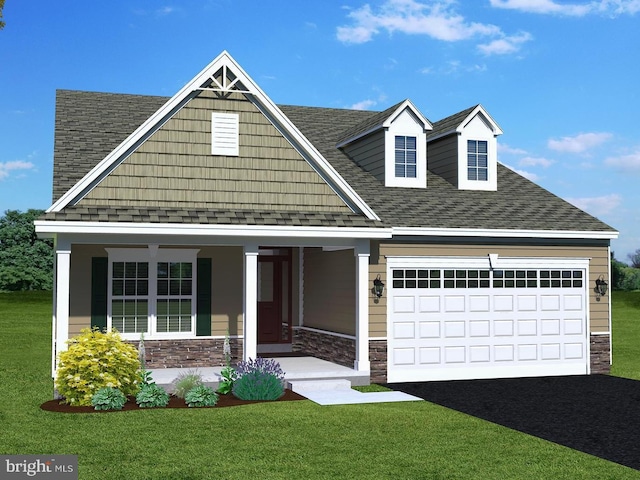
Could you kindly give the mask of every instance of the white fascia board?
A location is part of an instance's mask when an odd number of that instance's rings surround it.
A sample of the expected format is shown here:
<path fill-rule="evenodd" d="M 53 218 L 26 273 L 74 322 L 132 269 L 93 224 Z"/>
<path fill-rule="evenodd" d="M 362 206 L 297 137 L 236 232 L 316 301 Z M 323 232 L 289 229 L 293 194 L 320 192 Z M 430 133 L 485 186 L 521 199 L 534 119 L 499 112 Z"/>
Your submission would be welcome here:
<path fill-rule="evenodd" d="M 450 228 L 433 228 L 411 227 L 392 227 L 393 236 L 432 236 L 455 237 L 484 237 L 507 238 L 544 238 L 567 239 L 617 239 L 619 234 L 617 231 L 584 231 L 540 230 L 480 229 Z"/>
<path fill-rule="evenodd" d="M 231 67 L 236 77 L 247 89 L 270 113 L 313 158 L 340 191 L 349 198 L 358 209 L 369 219 L 381 220 L 375 213 L 354 190 L 338 173 L 310 142 L 247 74 L 242 68 L 230 55 L 227 51 L 224 51 L 208 65 L 106 157 L 47 210 L 47 212 L 55 212 L 60 211 L 64 208 L 94 182 L 112 165 L 170 113 L 223 66 Z"/>
<path fill-rule="evenodd" d="M 197 236 L 257 237 L 333 238 L 390 239 L 392 229 L 388 228 L 340 227 L 308 227 L 286 226 L 256 225 L 216 225 L 182 224 L 99 222 L 35 221 L 36 233 L 40 236 L 45 236 L 49 234 L 106 234 L 131 235 Z"/>
<path fill-rule="evenodd" d="M 469 122 L 480 112 L 489 122 L 491 126 L 494 136 L 497 136 L 503 134 L 503 131 L 495 121 L 484 108 L 480 103 L 459 125 L 456 129 L 457 133 L 461 133 Z"/>
<path fill-rule="evenodd" d="M 397 108 L 393 114 L 388 117 L 382 125 L 384 128 L 388 128 L 392 125 L 395 120 L 406 108 L 410 109 L 422 124 L 424 131 L 429 131 L 433 129 L 432 125 L 429 121 L 415 106 L 408 98 Z"/>

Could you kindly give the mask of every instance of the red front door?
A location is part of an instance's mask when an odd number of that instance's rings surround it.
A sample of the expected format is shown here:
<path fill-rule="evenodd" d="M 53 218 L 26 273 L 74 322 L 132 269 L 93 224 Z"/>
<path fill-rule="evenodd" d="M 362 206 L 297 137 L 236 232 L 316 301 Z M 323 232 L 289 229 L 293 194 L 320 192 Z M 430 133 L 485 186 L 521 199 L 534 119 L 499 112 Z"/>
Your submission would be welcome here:
<path fill-rule="evenodd" d="M 279 331 L 281 320 L 282 305 L 281 284 L 281 263 L 278 257 L 259 257 L 258 272 L 258 343 L 273 343 L 279 341 Z"/>

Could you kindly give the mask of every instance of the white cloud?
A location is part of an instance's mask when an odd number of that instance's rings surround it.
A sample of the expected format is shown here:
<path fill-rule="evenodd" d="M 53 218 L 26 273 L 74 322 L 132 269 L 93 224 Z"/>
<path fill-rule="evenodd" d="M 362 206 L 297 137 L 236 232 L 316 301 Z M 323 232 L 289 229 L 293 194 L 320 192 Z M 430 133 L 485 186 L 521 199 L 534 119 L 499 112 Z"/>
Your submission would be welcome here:
<path fill-rule="evenodd" d="M 0 180 L 3 180 L 9 177 L 12 172 L 19 170 L 30 170 L 35 168 L 34 164 L 28 161 L 16 160 L 17 161 L 0 162 Z"/>
<path fill-rule="evenodd" d="M 539 166 L 545 168 L 549 168 L 547 167 L 551 166 L 555 161 L 540 157 L 525 157 L 520 159 L 518 163 L 519 166 Z"/>
<path fill-rule="evenodd" d="M 436 69 L 429 67 L 424 67 L 418 71 L 422 74 L 428 75 L 432 74 L 449 75 L 456 74 L 460 72 L 467 72 L 471 73 L 478 72 L 483 72 L 487 71 L 487 66 L 483 64 L 463 65 L 459 60 L 450 60 L 443 65 Z"/>
<path fill-rule="evenodd" d="M 522 155 L 526 155 L 528 152 L 522 149 L 512 147 L 505 143 L 498 142 L 498 149 L 499 153 L 504 154 Z"/>
<path fill-rule="evenodd" d="M 563 137 L 559 139 L 550 139 L 548 142 L 548 148 L 556 151 L 572 153 L 584 153 L 593 148 L 597 147 L 612 138 L 612 134 L 604 132 L 597 132 L 593 133 L 585 133 L 570 137 Z"/>
<path fill-rule="evenodd" d="M 515 168 L 507 164 L 502 164 L 504 165 L 508 168 L 533 182 L 535 182 L 539 181 L 542 177 L 532 172 L 527 171 Z"/>
<path fill-rule="evenodd" d="M 350 109 L 359 110 L 366 110 L 376 105 L 377 101 L 369 99 L 368 99 L 360 101 L 354 104 L 349 107 Z"/>
<path fill-rule="evenodd" d="M 604 160 L 605 165 L 627 172 L 640 173 L 640 149 L 634 153 L 626 155 L 615 157 L 610 157 Z"/>
<path fill-rule="evenodd" d="M 500 28 L 494 25 L 470 22 L 451 8 L 452 2 L 448 0 L 439 0 L 427 4 L 414 0 L 386 0 L 377 11 L 373 11 L 369 4 L 351 11 L 348 16 L 352 21 L 352 25 L 337 27 L 337 37 L 341 42 L 358 44 L 368 42 L 381 31 L 385 31 L 389 33 L 400 32 L 407 34 L 424 35 L 443 41 L 456 41 L 473 38 L 479 36 L 494 36 L 502 34 Z"/>
<path fill-rule="evenodd" d="M 491 6 L 498 8 L 515 10 L 528 13 L 547 14 L 580 17 L 590 14 L 598 13 L 613 16 L 624 14 L 628 14 L 632 15 L 640 11 L 640 0 L 596 0 L 586 3 L 560 3 L 554 0 L 490 0 Z"/>
<path fill-rule="evenodd" d="M 597 197 L 569 198 L 566 198 L 567 201 L 579 208 L 597 217 L 611 213 L 617 209 L 622 202 L 622 197 L 618 194 L 611 194 Z"/>
<path fill-rule="evenodd" d="M 533 39 L 532 35 L 527 32 L 522 32 L 518 34 L 510 36 L 505 36 L 502 38 L 496 39 L 488 43 L 478 45 L 478 49 L 485 55 L 502 55 L 514 53 L 520 50 L 521 45 Z"/>
<path fill-rule="evenodd" d="M 177 10 L 173 7 L 169 6 L 165 6 L 160 8 L 155 11 L 156 15 L 163 16 L 168 15 L 176 11 Z"/>

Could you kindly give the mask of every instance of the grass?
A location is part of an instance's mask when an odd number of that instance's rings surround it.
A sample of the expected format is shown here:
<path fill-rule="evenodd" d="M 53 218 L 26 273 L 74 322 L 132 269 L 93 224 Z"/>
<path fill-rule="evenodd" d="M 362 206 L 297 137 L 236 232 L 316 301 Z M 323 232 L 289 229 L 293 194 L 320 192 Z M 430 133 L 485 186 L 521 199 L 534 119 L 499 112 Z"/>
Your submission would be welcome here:
<path fill-rule="evenodd" d="M 613 291 L 612 298 L 613 319 L 612 334 L 613 349 L 614 355 L 611 373 L 617 376 L 640 380 L 640 292 L 631 292 Z"/>
<path fill-rule="evenodd" d="M 615 479 L 640 478 L 637 471 L 426 402 L 418 402 L 322 407 L 309 401 L 270 403 L 219 409 L 195 410 L 185 409 L 136 411 L 80 415 L 46 412 L 39 409 L 40 403 L 51 398 L 50 357 L 51 295 L 44 293 L 0 294 L 0 381 L 4 396 L 0 404 L 0 454 L 78 454 L 80 479 L 124 478 L 134 480 L 247 479 L 333 478 L 376 479 L 394 478 L 413 479 Z M 618 314 L 616 294 L 613 313 Z M 636 302 L 635 313 L 637 318 L 640 307 Z M 624 361 L 633 359 L 631 351 Z"/>

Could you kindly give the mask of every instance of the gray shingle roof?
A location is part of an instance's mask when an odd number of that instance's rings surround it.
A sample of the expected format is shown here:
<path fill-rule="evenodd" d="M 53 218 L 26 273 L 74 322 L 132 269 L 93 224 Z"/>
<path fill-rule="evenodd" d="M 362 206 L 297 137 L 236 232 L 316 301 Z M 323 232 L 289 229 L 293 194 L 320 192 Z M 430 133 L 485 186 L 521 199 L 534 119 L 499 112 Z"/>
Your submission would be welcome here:
<path fill-rule="evenodd" d="M 382 226 L 448 228 L 593 231 L 610 232 L 614 229 L 505 167 L 498 164 L 498 192 L 459 190 L 438 175 L 428 172 L 426 189 L 387 187 L 357 165 L 335 146 L 348 133 L 364 127 L 380 116 L 378 112 L 311 107 L 281 106 L 282 110 L 377 214 L 383 222 L 371 222 L 358 215 L 340 215 L 323 213 L 174 211 L 67 207 L 63 212 L 46 214 L 46 220 L 171 222 L 262 225 L 273 224 L 325 226 L 334 225 L 377 227 Z M 54 171 L 54 199 L 58 198 L 86 174 L 96 164 L 168 100 L 164 97 L 95 93 L 58 90 L 57 102 Z M 467 116 L 473 107 L 434 124 L 447 128 Z"/>
<path fill-rule="evenodd" d="M 377 127 L 381 127 L 384 122 L 396 111 L 403 102 L 400 102 L 381 112 L 375 112 L 367 111 L 366 115 L 364 113 L 360 116 L 365 119 L 356 124 L 344 131 L 340 137 L 336 139 L 336 144 L 339 144 L 345 141 L 355 138 L 364 133 L 368 132 Z"/>
<path fill-rule="evenodd" d="M 446 132 L 456 129 L 460 124 L 478 105 L 476 105 L 469 108 L 445 118 L 434 123 L 432 131 L 427 133 L 427 139 L 434 137 Z"/>
<path fill-rule="evenodd" d="M 165 210 L 155 209 L 94 207 L 67 207 L 63 211 L 46 213 L 40 220 L 57 221 L 156 223 L 173 223 L 211 225 L 217 224 L 234 225 L 275 225 L 329 227 L 383 227 L 382 222 L 367 219 L 361 215 L 315 212 L 231 211 L 192 210 L 182 209 Z"/>

